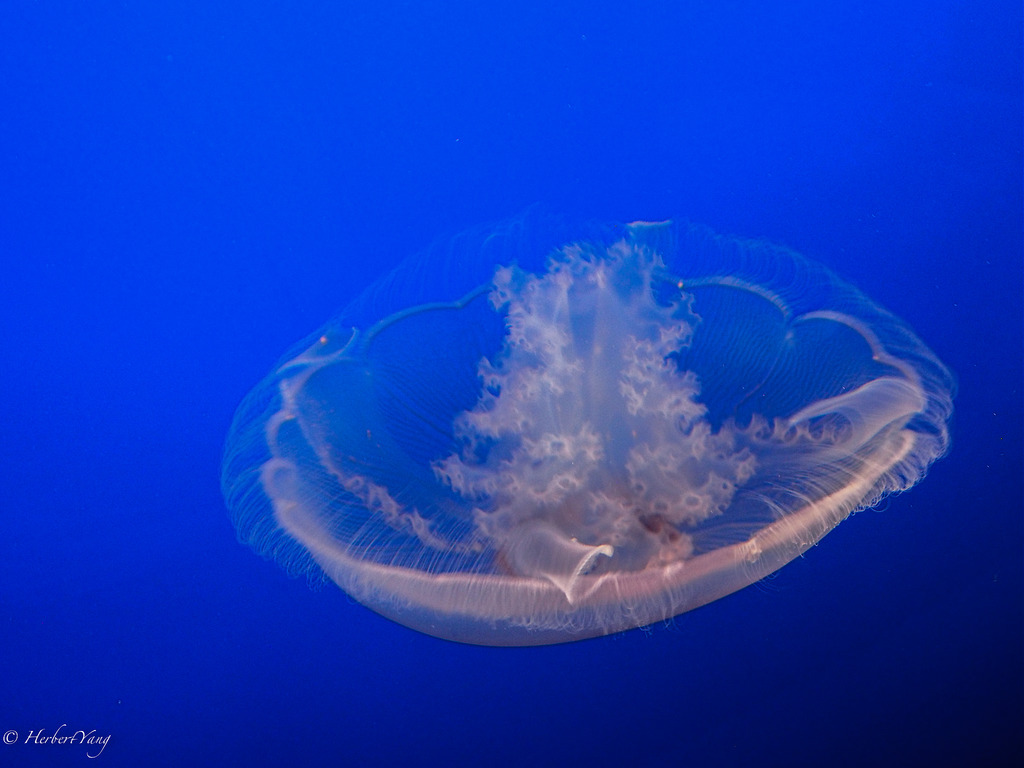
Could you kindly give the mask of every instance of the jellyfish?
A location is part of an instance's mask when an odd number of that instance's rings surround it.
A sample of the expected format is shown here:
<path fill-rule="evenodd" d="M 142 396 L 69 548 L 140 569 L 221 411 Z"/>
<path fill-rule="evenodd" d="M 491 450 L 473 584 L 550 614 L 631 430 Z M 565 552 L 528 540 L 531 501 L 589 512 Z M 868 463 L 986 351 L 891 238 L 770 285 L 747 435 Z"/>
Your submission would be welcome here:
<path fill-rule="evenodd" d="M 222 467 L 222 490 L 241 540 L 295 574 L 332 580 L 356 601 L 405 626 L 441 638 L 480 645 L 535 645 L 572 641 L 652 625 L 717 600 L 766 577 L 805 551 L 851 514 L 916 484 L 949 447 L 954 377 L 907 325 L 819 264 L 778 245 L 716 234 L 700 226 L 673 222 L 541 227 L 523 220 L 459 236 L 403 263 L 291 352 L 241 403 L 229 432 Z"/>

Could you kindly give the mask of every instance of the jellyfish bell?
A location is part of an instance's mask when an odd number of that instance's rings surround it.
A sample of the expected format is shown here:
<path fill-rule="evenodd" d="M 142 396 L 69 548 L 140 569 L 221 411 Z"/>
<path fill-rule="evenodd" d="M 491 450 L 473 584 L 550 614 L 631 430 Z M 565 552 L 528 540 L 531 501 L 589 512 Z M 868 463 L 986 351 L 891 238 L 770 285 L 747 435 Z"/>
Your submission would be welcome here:
<path fill-rule="evenodd" d="M 906 325 L 819 265 L 778 246 L 718 236 L 687 224 L 641 222 L 539 238 L 519 225 L 460 238 L 401 266 L 284 360 L 241 404 L 225 449 L 221 486 L 241 539 L 296 573 L 324 574 L 362 604 L 404 625 L 442 638 L 488 645 L 525 645 L 565 642 L 653 624 L 723 597 L 768 575 L 812 546 L 850 513 L 914 485 L 948 448 L 954 384 L 950 373 Z"/>

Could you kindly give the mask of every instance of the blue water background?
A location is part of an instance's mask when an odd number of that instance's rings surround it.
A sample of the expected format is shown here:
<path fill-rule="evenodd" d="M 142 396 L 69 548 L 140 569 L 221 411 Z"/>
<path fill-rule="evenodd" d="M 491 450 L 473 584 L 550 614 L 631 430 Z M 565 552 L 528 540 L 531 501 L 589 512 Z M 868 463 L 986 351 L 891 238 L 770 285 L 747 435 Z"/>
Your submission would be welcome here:
<path fill-rule="evenodd" d="M 0 11 L 0 731 L 18 732 L 17 744 L 0 745 L 0 765 L 222 766 L 227 765 L 752 766 L 1013 765 L 1024 757 L 1024 614 L 1022 610 L 1021 6 L 1011 2 L 373 2 L 7 2 Z M 818 546 L 769 580 L 652 630 L 544 649 L 480 649 L 428 638 L 379 618 L 331 586 L 315 591 L 237 543 L 217 485 L 221 448 L 236 403 L 289 345 L 319 325 L 377 275 L 442 235 L 515 215 L 536 202 L 564 215 L 626 220 L 684 216 L 726 232 L 773 238 L 821 260 L 908 321 L 959 376 L 953 449 L 918 488 L 849 519 Z M 23 743 L 28 734 L 62 725 L 112 737 L 95 762 L 78 746 Z"/>

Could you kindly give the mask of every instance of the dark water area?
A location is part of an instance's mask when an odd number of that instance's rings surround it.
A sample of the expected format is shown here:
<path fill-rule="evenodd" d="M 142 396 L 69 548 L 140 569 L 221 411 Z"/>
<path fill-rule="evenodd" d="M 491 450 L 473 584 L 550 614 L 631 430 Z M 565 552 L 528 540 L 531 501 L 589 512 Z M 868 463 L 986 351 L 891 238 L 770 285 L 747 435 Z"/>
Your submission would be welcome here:
<path fill-rule="evenodd" d="M 0 388 L 3 395 L 0 500 L 0 765 L 93 765 L 169 765 L 1016 765 L 1024 755 L 1024 439 L 1022 435 L 1022 21 L 1019 3 L 894 3 L 534 3 L 499 9 L 483 3 L 370 4 L 104 3 L 60 7 L 14 0 L 0 8 Z M 239 544 L 219 487 L 223 445 L 237 404 L 286 351 L 409 255 L 467 229 L 516 217 L 533 205 L 567 217 L 628 222 L 682 217 L 726 233 L 778 241 L 824 264 L 906 321 L 957 376 L 951 450 L 916 488 L 854 515 L 803 556 L 767 579 L 665 624 L 577 643 L 520 649 L 477 647 L 431 638 L 377 616 L 329 583 L 316 589 Z"/>

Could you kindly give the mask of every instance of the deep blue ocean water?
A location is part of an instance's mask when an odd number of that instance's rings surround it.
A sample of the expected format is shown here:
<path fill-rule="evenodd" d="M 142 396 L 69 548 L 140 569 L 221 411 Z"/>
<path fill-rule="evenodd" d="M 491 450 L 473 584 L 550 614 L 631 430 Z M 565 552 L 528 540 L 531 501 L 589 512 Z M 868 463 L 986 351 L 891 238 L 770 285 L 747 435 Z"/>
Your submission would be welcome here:
<path fill-rule="evenodd" d="M 43 3 L 11 0 L 0 6 L 0 452 L 0 734 L 0 765 L 678 766 L 1017 765 L 1024 756 L 1024 579 L 1022 575 L 1022 20 L 1019 2 L 517 3 Z M 772 578 L 659 627 L 579 643 L 528 649 L 478 648 L 433 639 L 379 618 L 330 585 L 316 591 L 238 544 L 218 487 L 222 446 L 236 405 L 282 354 L 405 256 L 473 225 L 507 219 L 536 203 L 566 216 L 629 221 L 684 216 L 720 231 L 775 239 L 823 262 L 910 323 L 959 378 L 951 451 L 917 488 L 857 514 Z M 110 738 L 94 763 L 86 745 L 41 743 L 59 729 Z"/>

